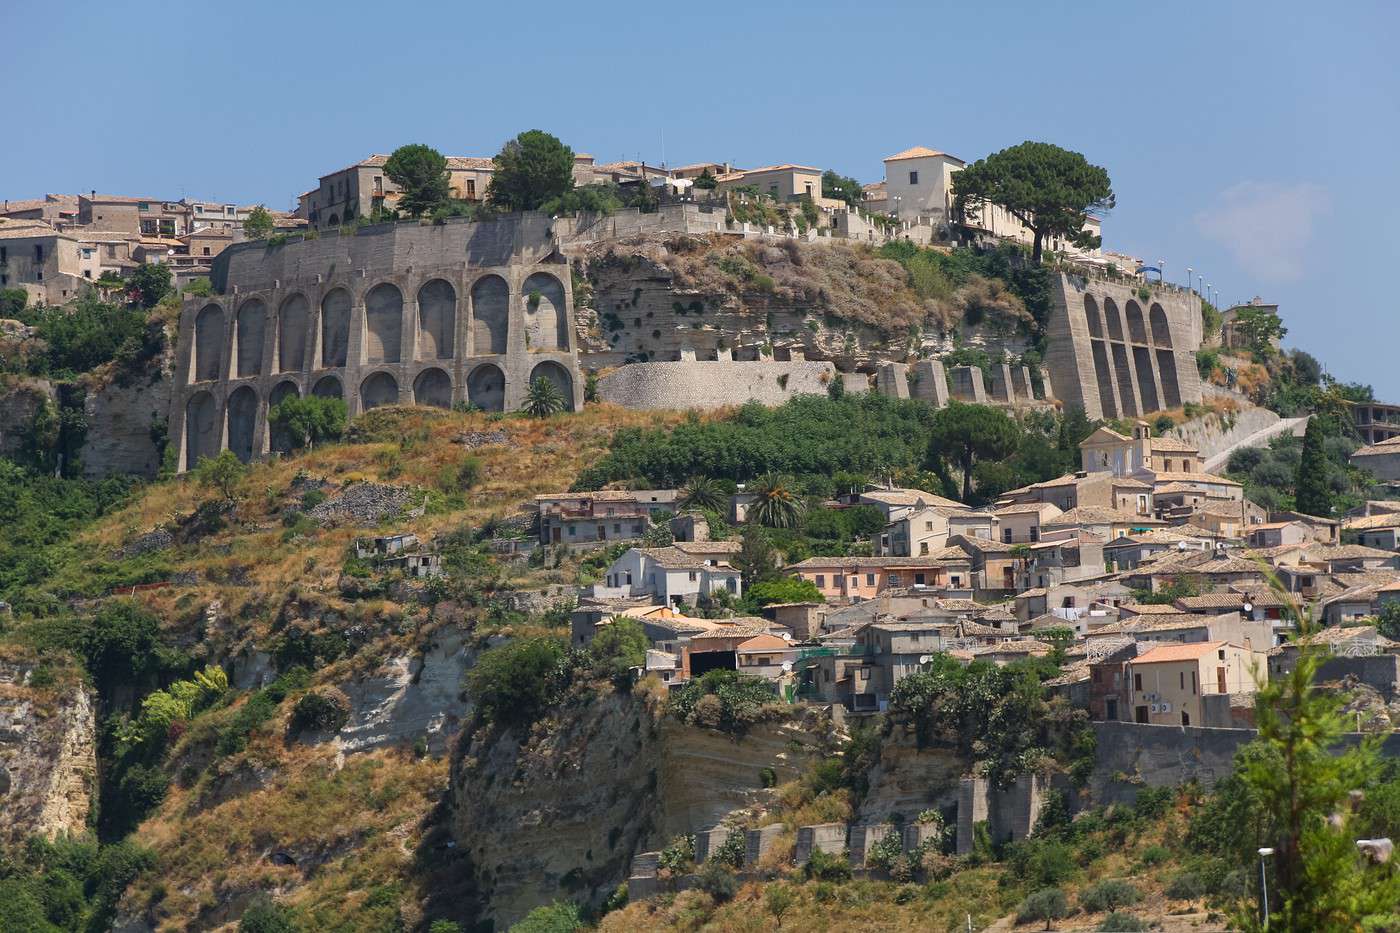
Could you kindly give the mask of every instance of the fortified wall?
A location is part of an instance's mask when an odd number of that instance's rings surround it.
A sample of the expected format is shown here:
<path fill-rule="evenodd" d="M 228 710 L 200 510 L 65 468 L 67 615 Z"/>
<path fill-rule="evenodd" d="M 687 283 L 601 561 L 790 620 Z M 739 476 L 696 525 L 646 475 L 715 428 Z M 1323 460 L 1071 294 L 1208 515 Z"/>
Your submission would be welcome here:
<path fill-rule="evenodd" d="M 1056 396 L 1068 407 L 1080 407 L 1089 419 L 1132 417 L 1202 401 L 1202 389 L 1194 354 L 1202 342 L 1201 302 L 1196 294 L 1170 286 L 1127 283 L 1061 273 L 1052 285 L 1053 312 L 1049 323 L 1046 368 Z"/>
<path fill-rule="evenodd" d="M 291 446 L 268 426 L 268 409 L 292 394 L 344 398 L 351 416 L 383 404 L 418 404 L 447 407 L 466 402 L 490 412 L 521 408 L 530 384 L 541 376 L 555 383 L 572 411 L 582 407 L 582 390 L 574 332 L 572 284 L 568 260 L 558 251 L 550 217 L 528 213 L 482 223 L 451 221 L 438 225 L 386 224 L 275 245 L 258 242 L 231 246 L 216 259 L 211 279 L 217 295 L 187 301 L 181 313 L 170 424 L 182 470 L 227 448 L 245 461 Z"/>

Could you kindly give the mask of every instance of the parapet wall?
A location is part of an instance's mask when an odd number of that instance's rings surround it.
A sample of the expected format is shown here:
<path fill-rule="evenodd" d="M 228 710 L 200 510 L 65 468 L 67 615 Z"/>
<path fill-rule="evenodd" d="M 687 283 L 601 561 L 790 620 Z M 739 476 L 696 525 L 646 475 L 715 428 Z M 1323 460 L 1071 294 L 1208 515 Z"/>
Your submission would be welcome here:
<path fill-rule="evenodd" d="M 833 363 L 809 361 L 705 361 L 684 360 L 678 361 L 628 364 L 602 377 L 597 385 L 600 399 L 630 408 L 649 410 L 674 409 L 712 409 L 755 401 L 768 405 L 779 405 L 800 394 L 824 394 L 837 373 Z"/>

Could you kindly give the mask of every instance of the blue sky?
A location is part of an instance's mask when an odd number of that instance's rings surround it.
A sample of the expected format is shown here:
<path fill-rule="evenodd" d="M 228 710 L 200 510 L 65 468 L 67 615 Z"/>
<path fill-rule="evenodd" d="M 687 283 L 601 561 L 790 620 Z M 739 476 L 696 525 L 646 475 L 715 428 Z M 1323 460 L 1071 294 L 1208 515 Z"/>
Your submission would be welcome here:
<path fill-rule="evenodd" d="M 1292 346 L 1307 348 L 1340 378 L 1371 382 L 1381 397 L 1400 402 L 1400 289 L 1391 278 L 1400 263 L 1400 84 L 1400 5 L 1386 2 L 1037 3 L 747 3 L 732 8 L 652 5 L 314 2 L 196 4 L 4 3 L 0 8 L 6 98 L 0 146 L 0 198 L 84 191 L 261 202 L 284 209 L 320 175 L 405 142 L 427 142 L 449 154 L 489 156 L 520 129 L 543 128 L 603 160 L 643 157 L 675 164 L 710 159 L 753 165 L 791 161 L 831 168 L 869 182 L 882 176 L 881 158 L 913 145 L 929 145 L 970 160 L 1029 138 L 1081 151 L 1111 172 L 1119 205 L 1104 222 L 1106 246 L 1166 264 L 1167 278 L 1182 281 L 1187 265 L 1204 272 L 1226 304 L 1258 294 L 1281 304 Z"/>

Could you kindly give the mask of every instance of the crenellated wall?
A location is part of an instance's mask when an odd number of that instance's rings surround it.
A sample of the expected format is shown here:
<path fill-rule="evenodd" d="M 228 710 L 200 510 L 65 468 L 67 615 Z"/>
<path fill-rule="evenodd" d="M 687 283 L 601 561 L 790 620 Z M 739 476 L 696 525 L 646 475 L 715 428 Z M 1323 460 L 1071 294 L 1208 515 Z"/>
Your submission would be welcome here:
<path fill-rule="evenodd" d="M 548 216 L 527 213 L 485 223 L 450 222 L 437 225 L 385 224 L 342 236 L 334 233 L 275 246 L 260 242 L 231 247 L 217 258 L 211 278 L 219 294 L 187 301 L 181 316 L 170 424 L 171 441 L 179 445 L 179 468 L 190 469 L 200 458 L 228 448 L 245 461 L 288 446 L 269 428 L 268 410 L 290 394 L 343 397 L 352 416 L 382 404 L 419 404 L 448 407 L 465 402 L 493 412 L 521 408 L 531 383 L 541 376 L 555 383 L 572 411 L 582 407 L 569 261 L 556 249 Z"/>

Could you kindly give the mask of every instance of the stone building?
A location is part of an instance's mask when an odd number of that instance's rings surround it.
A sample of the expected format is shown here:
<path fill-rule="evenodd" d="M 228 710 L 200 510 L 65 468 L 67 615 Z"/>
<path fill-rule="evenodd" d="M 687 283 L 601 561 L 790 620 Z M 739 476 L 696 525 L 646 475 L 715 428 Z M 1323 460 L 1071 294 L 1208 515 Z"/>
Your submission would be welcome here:
<path fill-rule="evenodd" d="M 1056 396 L 1068 407 L 1080 407 L 1090 419 L 1134 417 L 1202 401 L 1202 388 L 1194 355 L 1202 341 L 1201 305 L 1199 295 L 1173 286 L 1148 285 L 1136 279 L 1121 281 L 1061 273 L 1051 284 L 1053 308 L 1049 323 L 1046 367 Z"/>
<path fill-rule="evenodd" d="M 522 405 L 530 383 L 541 376 L 556 384 L 571 411 L 581 408 L 582 392 L 572 320 L 572 285 L 568 262 L 557 250 L 548 217 L 531 213 L 484 223 L 453 221 L 438 225 L 379 225 L 344 236 L 334 232 L 276 247 L 259 242 L 233 245 L 216 258 L 212 271 L 213 297 L 190 299 L 182 310 L 170 431 L 179 444 L 181 469 L 228 448 L 245 461 L 288 446 L 269 429 L 267 411 L 288 395 L 343 397 L 352 416 L 382 404 L 416 404 L 446 407 L 463 402 L 489 411 L 516 410 Z"/>

